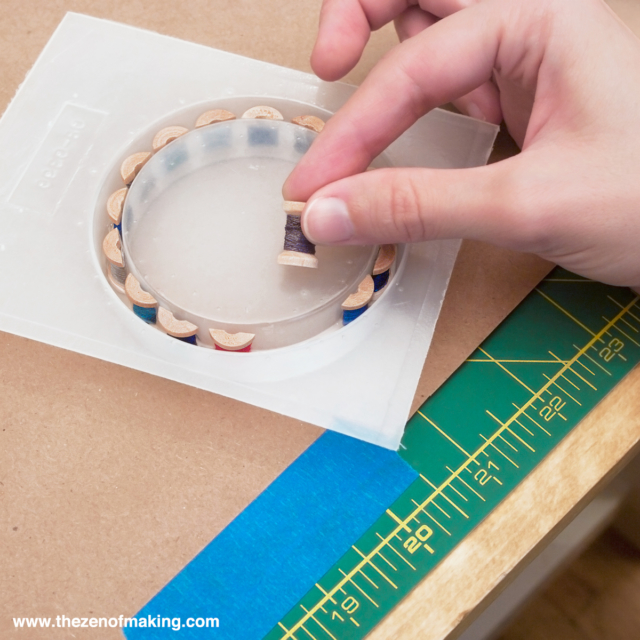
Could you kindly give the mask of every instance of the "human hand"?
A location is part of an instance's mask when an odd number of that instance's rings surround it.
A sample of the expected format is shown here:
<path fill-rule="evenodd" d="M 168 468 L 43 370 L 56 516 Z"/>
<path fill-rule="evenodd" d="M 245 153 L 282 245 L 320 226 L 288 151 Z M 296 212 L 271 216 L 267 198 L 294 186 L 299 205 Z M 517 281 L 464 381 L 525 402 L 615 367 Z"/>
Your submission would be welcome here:
<path fill-rule="evenodd" d="M 333 81 L 355 65 L 371 31 L 394 19 L 402 42 L 384 57 L 344 107 L 332 118 L 286 182 L 283 190 L 286 199 L 309 201 L 302 218 L 304 234 L 316 244 L 366 244 L 415 241 L 457 237 L 476 239 L 539 255 L 587 277 L 640 290 L 640 42 L 601 0 L 419 0 L 419 7 L 414 0 L 325 0 L 312 64 L 319 76 Z M 453 100 L 470 114 L 498 123 L 502 116 L 523 153 L 486 167 L 451 170 L 414 168 L 382 169 L 360 174 L 381 151 L 426 112 L 439 105 Z"/>

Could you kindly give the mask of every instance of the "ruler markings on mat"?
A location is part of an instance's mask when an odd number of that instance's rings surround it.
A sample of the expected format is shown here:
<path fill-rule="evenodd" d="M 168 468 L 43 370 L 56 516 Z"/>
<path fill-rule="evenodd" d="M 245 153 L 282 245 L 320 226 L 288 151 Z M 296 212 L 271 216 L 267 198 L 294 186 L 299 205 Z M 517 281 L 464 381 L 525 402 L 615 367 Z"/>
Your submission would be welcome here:
<path fill-rule="evenodd" d="M 409 422 L 399 454 L 420 474 L 335 564 L 269 632 L 265 640 L 352 640 L 363 639 L 453 548 L 499 504 L 640 359 L 640 299 L 629 290 L 602 285 L 556 268 L 417 412 Z"/>

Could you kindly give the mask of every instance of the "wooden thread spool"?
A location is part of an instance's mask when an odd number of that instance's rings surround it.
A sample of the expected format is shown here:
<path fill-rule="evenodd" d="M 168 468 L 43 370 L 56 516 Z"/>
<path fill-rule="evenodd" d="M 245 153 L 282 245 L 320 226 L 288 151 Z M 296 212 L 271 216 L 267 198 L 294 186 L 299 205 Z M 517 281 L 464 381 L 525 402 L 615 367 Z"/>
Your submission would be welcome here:
<path fill-rule="evenodd" d="M 153 137 L 152 146 L 154 152 L 157 152 L 168 144 L 189 131 L 187 128 L 180 126 L 170 126 L 162 129 Z"/>
<path fill-rule="evenodd" d="M 112 285 L 120 292 L 124 293 L 124 286 L 127 275 L 122 252 L 120 233 L 117 228 L 113 228 L 106 236 L 103 241 L 103 252 L 108 262 L 109 268 L 108 277 Z"/>
<path fill-rule="evenodd" d="M 139 152 L 130 156 L 124 160 L 121 166 L 121 176 L 125 184 L 129 186 L 147 161 L 151 158 L 152 154 L 149 152 Z"/>
<path fill-rule="evenodd" d="M 236 116 L 232 112 L 222 109 L 213 109 L 201 114 L 196 121 L 195 127 L 198 128 L 212 124 L 236 119 Z"/>
<path fill-rule="evenodd" d="M 317 133 L 321 132 L 325 125 L 325 122 L 321 119 L 315 116 L 305 115 L 307 116 L 300 116 L 293 118 L 291 122 L 293 123 L 311 130 Z"/>
<path fill-rule="evenodd" d="M 128 192 L 128 187 L 123 187 L 110 195 L 107 202 L 107 212 L 109 219 L 121 234 L 121 222 L 125 199 Z"/>
<path fill-rule="evenodd" d="M 292 119 L 292 123 L 312 131 L 316 133 L 320 133 L 324 127 L 325 124 L 323 120 L 315 116 L 306 115 L 304 116 L 299 116 Z M 302 155 L 307 152 L 310 146 L 311 142 L 308 138 L 297 138 L 294 147 L 296 151 Z"/>
<path fill-rule="evenodd" d="M 258 119 L 284 120 L 283 116 L 277 109 L 267 106 L 256 106 L 247 110 L 242 116 L 241 118 Z"/>
<path fill-rule="evenodd" d="M 214 343 L 216 350 L 239 352 L 250 352 L 252 344 L 255 334 L 239 332 L 240 333 L 231 334 L 223 330 L 213 329 L 208 329 Z"/>
<path fill-rule="evenodd" d="M 157 321 L 160 326 L 169 335 L 184 342 L 191 344 L 196 345 L 196 334 L 198 330 L 197 326 L 187 321 L 180 321 L 175 318 L 171 312 L 162 307 L 158 307 L 157 314 Z"/>
<path fill-rule="evenodd" d="M 343 324 L 347 325 L 361 315 L 367 310 L 368 306 L 372 299 L 374 291 L 374 284 L 372 276 L 368 275 L 360 282 L 357 293 L 352 294 L 342 303 L 343 315 Z"/>
<path fill-rule="evenodd" d="M 315 246 L 304 235 L 301 228 L 301 215 L 306 203 L 302 202 L 288 201 L 284 201 L 283 208 L 287 216 L 285 231 L 284 249 L 279 255 L 277 259 L 278 264 L 314 268 L 318 268 L 318 260 L 315 254 Z"/>
<path fill-rule="evenodd" d="M 158 303 L 150 294 L 142 290 L 139 281 L 130 273 L 125 280 L 125 292 L 127 296 L 132 303 L 134 313 L 148 324 L 156 324 Z"/>
<path fill-rule="evenodd" d="M 382 290 L 386 287 L 389 281 L 391 268 L 396 258 L 396 245 L 392 244 L 380 245 L 377 258 L 374 265 L 372 273 L 374 284 L 374 294 L 381 294 Z"/>

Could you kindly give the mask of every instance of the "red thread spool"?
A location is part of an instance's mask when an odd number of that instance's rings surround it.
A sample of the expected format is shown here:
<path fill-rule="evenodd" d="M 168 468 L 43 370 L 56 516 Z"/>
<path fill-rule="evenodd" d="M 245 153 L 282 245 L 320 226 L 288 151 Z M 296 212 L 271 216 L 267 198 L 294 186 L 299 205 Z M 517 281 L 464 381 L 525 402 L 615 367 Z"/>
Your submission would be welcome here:
<path fill-rule="evenodd" d="M 231 334 L 223 330 L 217 329 L 208 329 L 216 350 L 238 352 L 250 352 L 255 334 L 239 332 L 240 333 Z"/>

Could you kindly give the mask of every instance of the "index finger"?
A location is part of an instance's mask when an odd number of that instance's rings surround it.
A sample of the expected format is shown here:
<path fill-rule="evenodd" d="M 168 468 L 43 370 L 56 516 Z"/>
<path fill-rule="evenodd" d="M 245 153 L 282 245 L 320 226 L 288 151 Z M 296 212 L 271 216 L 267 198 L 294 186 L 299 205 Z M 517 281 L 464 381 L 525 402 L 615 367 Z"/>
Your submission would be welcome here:
<path fill-rule="evenodd" d="M 380 61 L 350 99 L 329 121 L 320 135 L 286 181 L 282 191 L 287 199 L 305 201 L 317 190 L 328 183 L 364 170 L 377 155 L 429 110 L 464 95 L 490 79 L 498 49 L 501 25 L 484 11 L 481 3 L 451 15 L 395 48 Z"/>
<path fill-rule="evenodd" d="M 378 29 L 398 16 L 411 4 L 411 0 L 324 0 L 321 10 L 318 36 L 311 57 L 311 65 L 318 76 L 326 80 L 337 80 L 350 71 L 357 63 L 369 38 L 371 32 Z"/>

